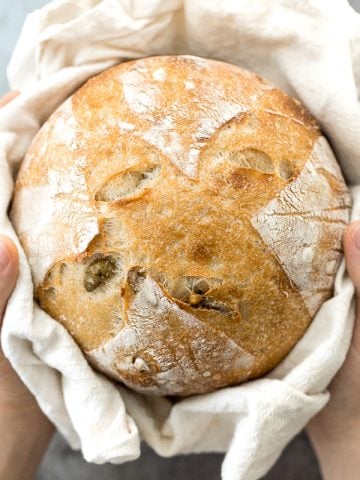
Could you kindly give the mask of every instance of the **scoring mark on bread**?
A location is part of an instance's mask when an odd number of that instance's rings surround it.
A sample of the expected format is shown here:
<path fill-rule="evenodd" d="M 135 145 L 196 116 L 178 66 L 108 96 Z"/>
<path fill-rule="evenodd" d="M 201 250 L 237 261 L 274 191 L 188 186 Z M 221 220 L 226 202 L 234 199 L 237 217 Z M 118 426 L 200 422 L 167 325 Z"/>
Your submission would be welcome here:
<path fill-rule="evenodd" d="M 81 281 L 85 292 L 92 293 L 99 288 L 108 285 L 115 277 L 119 279 L 123 279 L 123 272 L 120 259 L 118 256 L 100 252 L 95 252 L 94 254 L 77 261 L 71 257 L 67 260 L 63 260 L 54 265 L 52 269 L 48 272 L 42 285 L 39 289 L 38 294 L 43 295 L 50 300 L 54 300 L 58 292 L 69 280 L 74 282 L 75 277 L 81 286 Z"/>
<path fill-rule="evenodd" d="M 271 174 L 275 172 L 274 164 L 272 159 L 267 153 L 257 149 L 253 148 L 246 148 L 248 149 L 237 150 L 230 152 L 229 156 L 229 160 L 233 163 L 240 167 L 244 168 L 253 169 L 258 171 L 262 173 L 266 173 Z"/>
<path fill-rule="evenodd" d="M 145 280 L 146 276 L 146 271 L 142 268 L 137 266 L 133 266 L 135 267 L 130 268 L 127 274 L 127 282 L 131 287 L 135 293 L 139 292 Z"/>
<path fill-rule="evenodd" d="M 44 293 L 46 297 L 52 300 L 55 300 L 56 294 L 57 293 L 55 288 L 53 287 L 49 287 L 44 289 Z"/>
<path fill-rule="evenodd" d="M 171 296 L 185 303 L 191 304 L 190 299 L 191 295 L 203 295 L 209 291 L 210 287 L 210 279 L 205 279 L 201 277 L 189 276 L 184 276 L 176 279 L 170 288 L 170 292 Z"/>
<path fill-rule="evenodd" d="M 151 165 L 146 168 L 137 170 L 129 170 L 116 174 L 111 177 L 103 184 L 95 195 L 95 200 L 105 202 L 113 202 L 134 197 L 138 195 L 151 185 L 154 180 L 158 177 L 161 168 L 157 165 Z"/>
<path fill-rule="evenodd" d="M 288 160 L 284 159 L 283 159 L 279 161 L 278 171 L 279 175 L 285 180 L 289 180 L 293 177 L 295 172 L 293 164 Z"/>
<path fill-rule="evenodd" d="M 194 308 L 198 308 L 202 309 L 218 311 L 220 313 L 225 314 L 229 314 L 231 311 L 229 307 L 223 303 L 216 300 L 210 297 L 209 297 L 204 296 L 199 302 L 195 304 L 190 305 Z"/>
<path fill-rule="evenodd" d="M 266 174 L 270 175 L 275 174 L 286 180 L 291 179 L 294 175 L 294 167 L 291 161 L 282 158 L 280 161 L 276 162 L 265 152 L 256 148 L 245 148 L 247 149 L 237 150 L 230 152 L 229 157 L 230 162 L 241 168 L 255 170 L 262 174 Z"/>
<path fill-rule="evenodd" d="M 211 293 L 214 289 L 222 284 L 224 280 L 217 278 L 209 278 L 194 276 L 184 276 L 172 281 L 163 274 L 155 271 L 147 272 L 143 267 L 135 266 L 130 268 L 126 276 L 126 284 L 130 286 L 134 294 L 140 292 L 147 277 L 148 273 L 153 280 L 167 292 L 169 300 L 173 299 L 178 303 L 182 303 L 196 309 L 212 310 L 217 311 L 223 314 L 227 314 L 231 313 L 231 309 L 223 303 L 212 297 Z"/>
<path fill-rule="evenodd" d="M 136 371 L 137 370 L 139 372 L 149 372 L 150 370 L 150 368 L 146 362 L 140 357 L 138 356 L 134 357 L 133 355 L 132 360 L 132 364 Z"/>
<path fill-rule="evenodd" d="M 108 282 L 112 277 L 114 277 L 118 269 L 117 261 L 113 256 L 109 255 L 105 255 L 97 253 L 93 255 L 92 261 L 87 265 L 84 275 L 84 286 L 87 292 L 91 292 Z"/>
<path fill-rule="evenodd" d="M 187 304 L 194 308 L 200 308 L 210 310 L 215 310 L 222 313 L 230 313 L 230 309 L 222 303 L 216 300 L 209 295 L 213 289 L 221 285 L 224 282 L 218 278 L 208 278 L 193 276 L 183 276 L 175 280 L 169 290 L 170 295 L 175 299 Z"/>

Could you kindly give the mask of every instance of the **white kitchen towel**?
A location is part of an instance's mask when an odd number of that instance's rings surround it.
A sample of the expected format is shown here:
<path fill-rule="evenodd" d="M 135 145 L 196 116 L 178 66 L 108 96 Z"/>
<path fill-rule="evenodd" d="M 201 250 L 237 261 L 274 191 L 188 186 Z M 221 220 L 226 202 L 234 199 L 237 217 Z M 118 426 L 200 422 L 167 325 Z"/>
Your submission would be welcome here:
<path fill-rule="evenodd" d="M 336 278 L 334 296 L 324 304 L 305 335 L 283 362 L 266 377 L 238 386 L 181 400 L 175 403 L 163 398 L 148 398 L 116 385 L 89 367 L 79 349 L 63 327 L 42 311 L 34 302 L 29 266 L 6 214 L 18 168 L 31 141 L 41 125 L 60 103 L 89 77 L 120 61 L 157 54 L 191 54 L 224 60 L 255 71 L 303 102 L 318 120 L 335 151 L 352 192 L 353 199 L 352 220 L 360 219 L 360 18 L 345 0 L 215 0 L 57 0 L 28 16 L 8 70 L 11 87 L 23 93 L 0 112 L 0 232 L 13 238 L 19 246 L 21 270 L 16 289 L 8 304 L 2 335 L 3 350 L 23 380 L 36 397 L 41 407 L 74 448 L 81 448 L 87 461 L 121 463 L 138 457 L 141 437 L 162 456 L 194 452 L 226 452 L 221 474 L 224 480 L 259 479 L 273 465 L 284 447 L 328 401 L 326 387 L 344 360 L 350 341 L 354 317 L 353 286 L 346 273 L 343 260 Z"/>

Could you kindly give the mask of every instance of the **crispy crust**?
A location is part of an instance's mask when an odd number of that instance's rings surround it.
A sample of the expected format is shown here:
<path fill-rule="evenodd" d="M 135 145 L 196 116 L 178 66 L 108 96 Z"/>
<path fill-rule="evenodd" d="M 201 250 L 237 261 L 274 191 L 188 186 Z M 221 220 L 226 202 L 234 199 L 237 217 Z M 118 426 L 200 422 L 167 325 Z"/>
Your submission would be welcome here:
<path fill-rule="evenodd" d="M 349 219 L 350 198 L 342 176 L 318 125 L 301 104 L 253 74 L 225 63 L 186 56 L 148 58 L 119 65 L 91 79 L 55 112 L 33 141 L 18 177 L 11 215 L 32 266 L 38 301 L 44 309 L 67 328 L 94 366 L 142 393 L 180 395 L 201 393 L 263 375 L 279 363 L 302 336 L 322 303 L 332 295 L 333 281 L 340 261 L 342 232 Z M 30 207 L 36 212 L 33 218 L 28 216 Z"/>

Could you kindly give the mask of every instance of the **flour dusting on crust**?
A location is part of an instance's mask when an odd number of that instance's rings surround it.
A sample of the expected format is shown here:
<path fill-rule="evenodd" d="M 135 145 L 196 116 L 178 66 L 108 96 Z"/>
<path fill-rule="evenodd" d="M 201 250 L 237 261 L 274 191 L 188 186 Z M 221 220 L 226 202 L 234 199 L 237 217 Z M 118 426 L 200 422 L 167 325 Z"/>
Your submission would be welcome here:
<path fill-rule="evenodd" d="M 55 172 L 51 172 L 48 184 L 43 186 L 26 188 L 19 191 L 14 212 L 14 217 L 18 226 L 18 233 L 22 241 L 26 241 L 29 262 L 34 276 L 35 285 L 40 284 L 49 268 L 58 260 L 66 256 L 79 254 L 86 250 L 89 243 L 99 231 L 97 216 L 91 207 L 86 189 L 80 190 L 77 184 L 76 193 L 71 190 L 70 178 L 58 177 Z M 81 176 L 74 166 L 71 173 L 75 183 L 77 178 L 82 181 Z M 36 210 L 31 211 L 26 207 L 30 204 L 37 205 Z"/>
<path fill-rule="evenodd" d="M 55 141 L 61 143 L 66 146 L 70 150 L 76 150 L 78 147 L 77 124 L 76 120 L 73 114 L 72 107 L 72 101 L 71 97 L 65 101 L 59 109 L 57 113 L 58 117 L 54 125 L 52 132 Z"/>
<path fill-rule="evenodd" d="M 214 329 L 194 316 L 186 312 L 166 297 L 160 287 L 151 277 L 147 276 L 127 311 L 127 325 L 114 337 L 99 348 L 87 353 L 88 358 L 104 371 L 140 392 L 166 395 L 179 393 L 197 383 L 197 389 L 203 382 L 206 392 L 206 384 L 215 384 L 227 373 L 242 372 L 237 381 L 245 380 L 244 370 L 250 373 L 256 359 L 223 333 Z M 132 375 L 138 376 L 139 374 L 143 377 L 141 382 L 131 380 Z M 186 341 L 179 343 L 179 338 Z M 174 344 L 179 346 L 174 349 Z M 141 356 L 146 351 L 145 357 Z"/>
<path fill-rule="evenodd" d="M 29 262 L 32 268 L 33 275 L 36 286 L 41 282 L 49 268 L 59 259 L 84 252 L 90 242 L 99 231 L 98 220 L 96 212 L 92 206 L 92 199 L 86 181 L 85 173 L 88 161 L 86 157 L 75 153 L 79 145 L 78 125 L 72 109 L 72 99 L 71 97 L 56 111 L 52 129 L 49 122 L 44 125 L 49 136 L 41 153 L 46 159 L 46 151 L 49 144 L 54 143 L 64 145 L 69 151 L 69 157 L 74 160 L 65 159 L 70 166 L 63 168 L 49 168 L 45 177 L 40 185 L 21 188 L 16 195 L 12 214 L 19 236 L 26 245 Z M 29 209 L 27 205 L 33 205 L 37 208 Z M 27 161 L 31 161 L 31 155 Z"/>
<path fill-rule="evenodd" d="M 192 178 L 197 177 L 200 151 L 205 145 L 207 140 L 223 125 L 232 119 L 249 110 L 240 99 L 236 99 L 234 94 L 231 102 L 228 94 L 219 84 L 210 64 L 206 60 L 185 56 L 181 59 L 193 62 L 193 70 L 187 77 L 170 87 L 172 91 L 176 91 L 176 101 L 171 101 L 165 104 L 163 92 L 166 87 L 168 77 L 165 66 L 157 68 L 153 71 L 143 67 L 141 61 L 119 76 L 122 82 L 124 97 L 130 111 L 138 116 L 136 123 L 136 128 L 132 130 L 132 134 L 140 137 L 153 146 L 157 148 L 184 174 Z M 196 89 L 196 84 L 199 80 L 199 74 L 207 79 L 200 89 Z M 184 122 L 184 129 L 180 126 Z"/>
<path fill-rule="evenodd" d="M 155 87 L 150 84 L 143 83 L 143 69 L 135 69 L 122 73 L 123 88 L 124 96 L 127 103 L 136 114 L 146 114 L 154 111 L 157 107 L 157 99 L 156 97 L 159 92 Z"/>
<path fill-rule="evenodd" d="M 272 249 L 290 280 L 294 282 L 297 287 L 309 310 L 310 315 L 314 315 L 332 289 L 333 279 L 340 261 L 339 248 L 345 224 L 349 222 L 349 213 L 350 199 L 339 168 L 325 138 L 321 137 L 316 141 L 311 155 L 298 178 L 281 192 L 278 198 L 273 200 L 252 219 L 252 223 L 263 239 Z M 332 188 L 329 182 L 333 183 L 337 189 L 343 190 L 341 195 L 334 196 Z M 324 265 L 327 265 L 327 275 L 320 275 Z"/>

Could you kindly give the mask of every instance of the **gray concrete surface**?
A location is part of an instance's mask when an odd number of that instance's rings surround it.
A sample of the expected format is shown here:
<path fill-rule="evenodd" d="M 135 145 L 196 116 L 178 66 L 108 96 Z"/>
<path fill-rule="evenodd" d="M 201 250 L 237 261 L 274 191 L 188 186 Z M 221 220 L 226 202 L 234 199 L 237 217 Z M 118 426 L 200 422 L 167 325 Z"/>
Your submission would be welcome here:
<path fill-rule="evenodd" d="M 97 466 L 86 463 L 79 453 L 71 451 L 59 434 L 55 435 L 37 475 L 37 480 L 159 480 L 196 480 L 200 479 L 213 480 L 220 478 L 220 468 L 223 455 L 195 455 L 181 456 L 170 459 L 160 458 L 143 444 L 141 458 L 137 461 L 118 466 L 109 465 Z M 27 13 L 46 4 L 47 0 L 0 0 L 0 94 L 6 92 L 8 88 L 5 71 L 9 59 L 24 20 Z M 305 433 L 301 433 L 290 443 L 273 469 L 266 475 L 265 480 L 320 480 L 320 475 L 317 463 Z M 351 0 L 351 4 L 360 12 L 360 0 Z"/>

